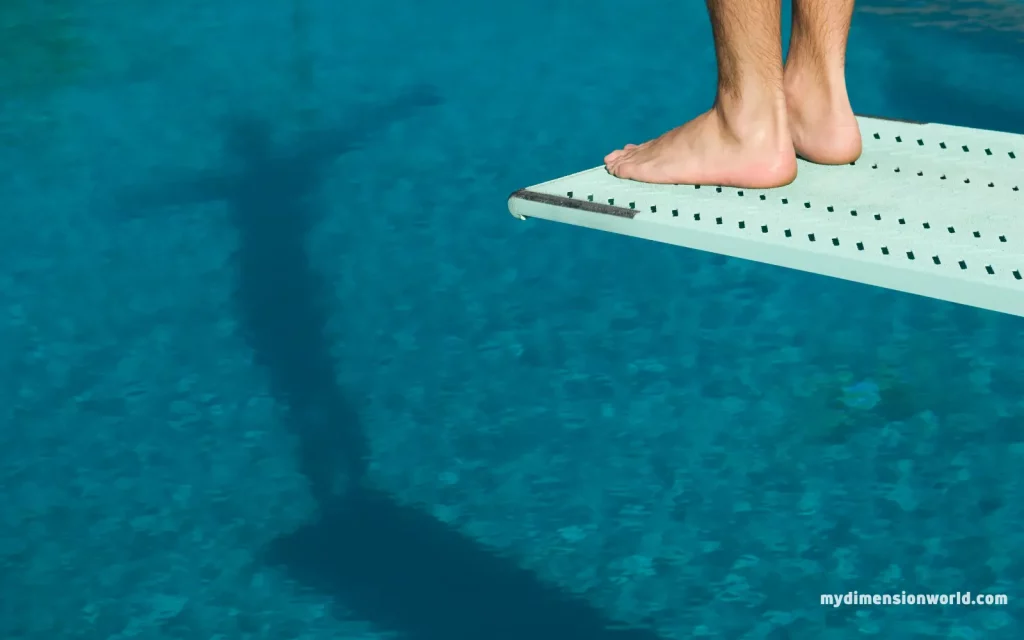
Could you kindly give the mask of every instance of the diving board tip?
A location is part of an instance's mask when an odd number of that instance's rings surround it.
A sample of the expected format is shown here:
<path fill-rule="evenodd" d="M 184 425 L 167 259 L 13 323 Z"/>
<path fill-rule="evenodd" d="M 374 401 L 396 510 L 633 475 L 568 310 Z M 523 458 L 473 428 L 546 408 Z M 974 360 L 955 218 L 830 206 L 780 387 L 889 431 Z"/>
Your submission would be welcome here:
<path fill-rule="evenodd" d="M 508 198 L 509 213 L 520 219 L 540 218 L 848 280 L 1020 316 L 1024 315 L 1024 136 L 944 125 L 858 116 L 865 146 L 862 157 L 852 165 L 822 166 L 800 161 L 798 179 L 786 187 L 764 190 L 709 186 L 655 185 L 619 180 L 601 166 L 519 190 Z"/>

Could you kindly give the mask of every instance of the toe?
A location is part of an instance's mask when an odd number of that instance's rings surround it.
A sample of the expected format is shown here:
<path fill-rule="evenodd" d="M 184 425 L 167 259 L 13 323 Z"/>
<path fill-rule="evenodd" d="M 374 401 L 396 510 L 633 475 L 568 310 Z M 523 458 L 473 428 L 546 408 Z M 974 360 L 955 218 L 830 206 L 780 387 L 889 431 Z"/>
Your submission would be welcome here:
<path fill-rule="evenodd" d="M 616 177 L 623 178 L 630 171 L 630 167 L 635 164 L 635 160 L 632 159 L 629 154 L 625 154 L 617 160 L 619 161 L 612 164 L 609 169 L 609 172 Z"/>
<path fill-rule="evenodd" d="M 621 154 L 612 161 L 606 164 L 606 168 L 611 175 L 617 175 L 618 168 L 622 165 L 625 160 L 625 154 Z"/>
<path fill-rule="evenodd" d="M 614 162 L 625 153 L 625 149 L 618 149 L 606 155 L 604 159 L 605 164 L 608 165 Z"/>
<path fill-rule="evenodd" d="M 635 163 L 628 161 L 623 161 L 616 165 L 613 170 L 613 175 L 621 179 L 628 179 L 632 168 Z"/>
<path fill-rule="evenodd" d="M 645 164 L 642 159 L 635 157 L 630 157 L 617 164 L 614 175 L 619 178 L 629 180 L 636 180 L 642 174 Z"/>
<path fill-rule="evenodd" d="M 632 149 L 623 150 L 610 162 L 607 165 L 608 170 L 612 175 L 619 176 L 623 166 L 632 162 L 636 147 L 635 144 Z"/>
<path fill-rule="evenodd" d="M 628 152 L 639 147 L 638 145 L 630 143 L 625 145 L 622 149 L 618 149 L 605 156 L 604 160 L 605 164 L 609 164 L 620 158 Z"/>

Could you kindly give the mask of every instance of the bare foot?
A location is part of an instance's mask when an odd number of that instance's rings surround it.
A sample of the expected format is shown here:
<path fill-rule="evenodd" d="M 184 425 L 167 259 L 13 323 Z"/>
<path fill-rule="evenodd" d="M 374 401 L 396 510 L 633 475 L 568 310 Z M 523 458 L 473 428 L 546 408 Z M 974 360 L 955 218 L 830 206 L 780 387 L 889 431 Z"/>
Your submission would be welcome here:
<path fill-rule="evenodd" d="M 771 188 L 789 184 L 795 179 L 797 171 L 796 158 L 784 118 L 763 117 L 742 119 L 740 127 L 730 125 L 717 109 L 712 109 L 687 123 L 639 146 L 629 145 L 605 156 L 605 166 L 610 173 L 620 178 L 650 183 L 708 185 L 753 188 Z"/>
<path fill-rule="evenodd" d="M 834 165 L 848 164 L 858 159 L 862 151 L 862 140 L 857 121 L 851 106 L 845 86 L 830 88 L 817 75 L 807 74 L 787 68 L 785 79 L 785 89 L 789 128 L 796 153 L 803 159 L 819 164 Z"/>

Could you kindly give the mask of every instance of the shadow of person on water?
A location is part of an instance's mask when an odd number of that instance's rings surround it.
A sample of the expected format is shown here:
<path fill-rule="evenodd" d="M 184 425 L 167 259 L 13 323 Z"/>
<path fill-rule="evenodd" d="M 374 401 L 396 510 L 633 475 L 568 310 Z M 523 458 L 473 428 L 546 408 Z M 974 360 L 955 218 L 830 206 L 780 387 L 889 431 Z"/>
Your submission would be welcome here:
<path fill-rule="evenodd" d="M 288 147 L 275 144 L 271 124 L 250 115 L 235 115 L 225 123 L 225 151 L 228 167 L 138 189 L 123 200 L 121 208 L 137 214 L 153 207 L 179 206 L 216 201 L 225 202 L 238 242 L 234 257 L 236 269 L 235 306 L 238 322 L 257 362 L 269 373 L 271 393 L 285 410 L 285 421 L 299 442 L 299 465 L 317 502 L 326 500 L 346 474 L 364 475 L 368 449 L 353 410 L 336 384 L 337 375 L 325 331 L 329 314 L 326 286 L 308 258 L 306 243 L 317 221 L 314 199 L 334 159 L 351 152 L 395 122 L 414 116 L 441 101 L 432 87 L 414 87 L 385 104 L 369 105 L 352 113 L 342 128 L 303 133 Z"/>
<path fill-rule="evenodd" d="M 488 548 L 417 508 L 400 504 L 391 496 L 372 487 L 367 478 L 368 440 L 351 405 L 337 385 L 337 368 L 325 329 L 329 310 L 322 280 L 311 264 L 305 247 L 313 224 L 312 199 L 331 160 L 350 151 L 389 124 L 439 102 L 430 90 L 416 89 L 390 103 L 368 110 L 343 129 L 309 135 L 288 149 L 274 145 L 268 124 L 248 116 L 234 119 L 227 129 L 227 146 L 234 169 L 206 174 L 135 195 L 134 206 L 185 204 L 217 199 L 225 201 L 238 234 L 236 313 L 258 363 L 270 373 L 272 394 L 286 407 L 287 426 L 299 442 L 299 469 L 307 478 L 318 509 L 309 523 L 270 542 L 261 560 L 284 571 L 298 583 L 335 599 L 339 616 L 351 616 L 410 640 L 659 640 L 654 631 L 620 628 L 594 606 L 521 568 L 514 559 Z"/>

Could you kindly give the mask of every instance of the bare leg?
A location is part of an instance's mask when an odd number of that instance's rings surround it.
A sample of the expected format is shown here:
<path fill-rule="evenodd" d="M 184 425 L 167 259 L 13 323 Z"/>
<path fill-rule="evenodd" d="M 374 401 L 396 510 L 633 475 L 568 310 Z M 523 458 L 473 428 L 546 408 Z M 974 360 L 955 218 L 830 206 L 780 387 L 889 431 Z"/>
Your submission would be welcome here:
<path fill-rule="evenodd" d="M 616 151 L 606 156 L 605 163 L 610 173 L 622 178 L 652 183 L 703 184 L 756 188 L 768 188 L 789 184 L 796 176 L 796 160 L 788 126 L 784 92 L 780 26 L 781 0 L 705 0 L 712 23 L 718 66 L 718 92 L 712 109 L 689 122 L 645 144 Z"/>
<path fill-rule="evenodd" d="M 795 150 L 803 159 L 825 164 L 845 164 L 856 160 L 861 154 L 861 137 L 848 97 L 845 79 L 845 57 L 855 0 L 793 0 L 793 19 L 792 36 L 785 66 L 784 83 L 790 130 Z"/>

